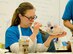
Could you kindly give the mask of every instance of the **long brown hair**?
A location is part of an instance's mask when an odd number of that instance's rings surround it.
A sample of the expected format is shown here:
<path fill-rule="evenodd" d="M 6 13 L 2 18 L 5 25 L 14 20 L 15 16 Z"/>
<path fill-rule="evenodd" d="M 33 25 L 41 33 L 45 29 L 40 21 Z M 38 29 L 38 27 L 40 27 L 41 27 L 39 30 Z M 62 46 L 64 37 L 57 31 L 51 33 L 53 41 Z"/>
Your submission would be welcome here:
<path fill-rule="evenodd" d="M 18 15 L 21 14 L 23 16 L 24 16 L 27 10 L 34 9 L 33 5 L 31 3 L 27 2 L 22 2 L 24 3 L 21 3 L 17 9 L 15 11 L 12 18 L 11 26 L 15 26 L 20 24 L 20 19 Z"/>

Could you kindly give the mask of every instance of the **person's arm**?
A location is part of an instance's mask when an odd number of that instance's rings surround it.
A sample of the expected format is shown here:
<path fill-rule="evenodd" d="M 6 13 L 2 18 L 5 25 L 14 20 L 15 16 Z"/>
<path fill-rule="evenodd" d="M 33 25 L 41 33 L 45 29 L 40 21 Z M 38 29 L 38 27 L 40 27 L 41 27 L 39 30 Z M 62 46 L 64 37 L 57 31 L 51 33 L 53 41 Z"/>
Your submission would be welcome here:
<path fill-rule="evenodd" d="M 65 8 L 65 9 L 62 19 L 63 19 L 63 23 L 65 26 L 71 30 L 73 30 L 73 26 L 71 22 L 69 21 L 72 20 L 72 9 L 73 1 L 71 0 L 67 3 L 67 4 Z"/>
<path fill-rule="evenodd" d="M 71 30 L 73 30 L 73 26 L 69 20 L 64 20 L 63 22 L 64 26 L 65 26 Z"/>
<path fill-rule="evenodd" d="M 44 43 L 45 46 L 48 47 L 49 47 L 51 42 L 54 38 L 58 38 L 63 37 L 66 35 L 66 32 L 61 33 L 63 34 L 53 35 L 49 36 L 48 38 Z"/>
<path fill-rule="evenodd" d="M 38 33 L 39 33 L 39 29 L 41 26 L 41 24 L 37 22 L 35 22 L 34 25 L 33 31 L 31 32 L 33 32 L 31 36 L 30 35 L 30 39 L 34 42 Z"/>
<path fill-rule="evenodd" d="M 49 47 L 50 44 L 53 39 L 50 35 L 48 38 L 44 43 L 45 46 L 48 47 Z"/>
<path fill-rule="evenodd" d="M 30 37 L 30 39 L 34 42 L 36 38 L 37 35 L 33 33 Z"/>
<path fill-rule="evenodd" d="M 47 39 L 43 44 L 39 43 L 38 42 L 36 51 L 39 52 L 46 52 L 48 49 L 52 40 L 55 38 L 57 38 L 62 37 L 66 35 L 66 32 L 61 33 L 63 34 L 54 35 L 50 35 Z"/>
<path fill-rule="evenodd" d="M 37 47 L 36 51 L 39 52 L 46 52 L 48 49 L 53 38 L 51 36 L 49 37 L 48 37 L 46 41 L 44 42 L 46 43 L 41 44 L 43 43 L 39 43 L 38 42 Z"/>

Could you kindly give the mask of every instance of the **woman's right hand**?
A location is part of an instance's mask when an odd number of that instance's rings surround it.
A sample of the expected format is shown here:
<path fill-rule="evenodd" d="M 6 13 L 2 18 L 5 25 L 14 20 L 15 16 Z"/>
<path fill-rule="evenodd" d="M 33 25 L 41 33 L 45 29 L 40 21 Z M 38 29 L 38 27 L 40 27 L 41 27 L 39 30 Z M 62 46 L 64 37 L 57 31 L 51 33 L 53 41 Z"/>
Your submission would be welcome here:
<path fill-rule="evenodd" d="M 37 35 L 41 26 L 42 26 L 40 23 L 36 22 L 34 24 L 33 30 L 33 34 Z"/>

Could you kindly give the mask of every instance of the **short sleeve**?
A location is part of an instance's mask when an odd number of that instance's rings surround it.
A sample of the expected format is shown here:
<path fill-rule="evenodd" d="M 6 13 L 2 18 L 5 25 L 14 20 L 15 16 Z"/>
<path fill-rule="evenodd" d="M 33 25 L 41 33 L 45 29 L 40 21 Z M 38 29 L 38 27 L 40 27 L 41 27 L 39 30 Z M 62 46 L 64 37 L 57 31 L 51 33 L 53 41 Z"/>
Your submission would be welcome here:
<path fill-rule="evenodd" d="M 70 20 L 71 18 L 72 12 L 71 14 L 72 6 L 71 8 L 72 4 L 71 5 L 72 1 L 69 1 L 66 6 L 65 9 L 62 19 L 65 20 Z"/>
<path fill-rule="evenodd" d="M 5 48 L 9 47 L 10 45 L 16 42 L 18 42 L 18 38 L 16 34 L 13 30 L 7 30 L 5 34 Z"/>

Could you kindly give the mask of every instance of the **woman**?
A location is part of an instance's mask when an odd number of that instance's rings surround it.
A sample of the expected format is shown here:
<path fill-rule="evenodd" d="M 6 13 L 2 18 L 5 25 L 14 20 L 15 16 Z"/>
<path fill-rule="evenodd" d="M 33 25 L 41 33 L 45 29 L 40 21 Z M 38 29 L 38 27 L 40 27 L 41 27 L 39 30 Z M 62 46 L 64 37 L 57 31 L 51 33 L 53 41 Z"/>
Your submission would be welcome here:
<path fill-rule="evenodd" d="M 39 30 L 41 26 L 41 24 L 37 22 L 34 23 L 34 27 L 32 32 L 31 26 L 35 19 L 37 18 L 35 14 L 35 9 L 31 3 L 27 2 L 22 2 L 24 3 L 21 3 L 17 9 L 16 9 L 14 14 L 12 20 L 11 26 L 7 29 L 5 36 L 5 48 L 9 49 L 13 52 L 17 52 L 19 49 L 19 45 L 18 41 L 20 38 L 20 36 L 28 36 L 29 38 L 29 43 L 30 41 L 29 48 L 29 52 L 35 52 L 37 48 L 38 49 L 40 49 L 41 52 L 46 51 L 47 51 L 47 50 L 49 46 L 51 41 L 55 38 L 57 38 L 62 37 L 66 35 L 66 32 L 61 33 L 63 34 L 53 35 L 49 36 L 45 42 L 43 43 L 42 39 L 42 35 Z M 38 44 L 39 42 L 41 45 L 39 48 Z M 38 50 L 36 51 L 38 51 L 40 50 Z M 37 43 L 34 43 L 35 42 Z"/>

